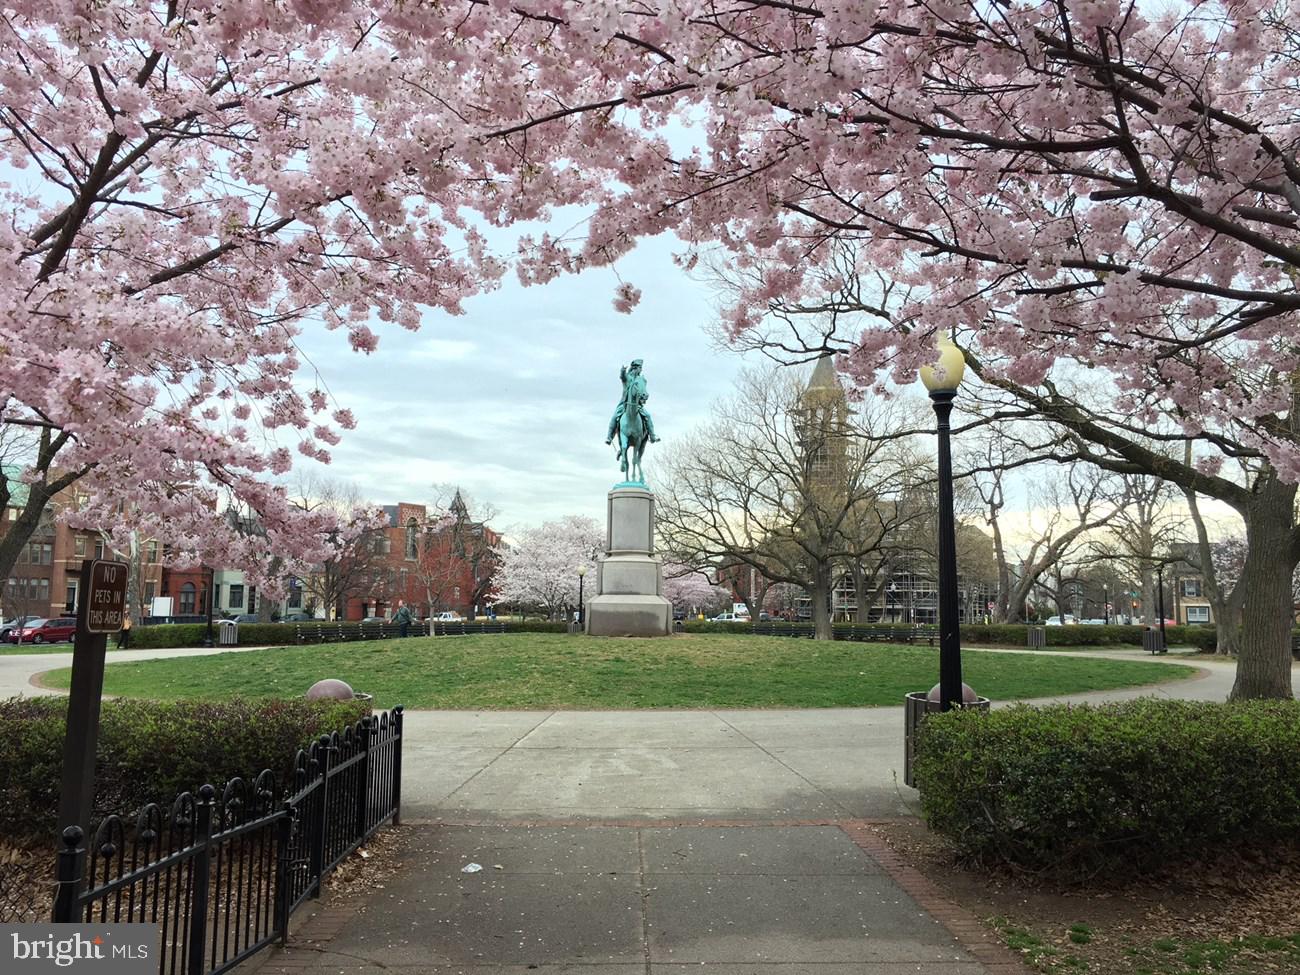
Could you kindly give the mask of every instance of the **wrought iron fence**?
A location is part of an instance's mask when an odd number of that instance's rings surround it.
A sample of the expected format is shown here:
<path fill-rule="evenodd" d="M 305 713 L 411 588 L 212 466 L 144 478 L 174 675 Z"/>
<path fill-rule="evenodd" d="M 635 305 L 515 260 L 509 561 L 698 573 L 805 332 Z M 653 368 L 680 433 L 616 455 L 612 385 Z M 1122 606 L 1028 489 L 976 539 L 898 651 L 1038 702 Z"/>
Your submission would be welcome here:
<path fill-rule="evenodd" d="M 354 640 L 390 639 L 402 636 L 400 625 L 389 621 L 366 623 L 344 621 L 332 622 L 321 621 L 293 624 L 293 639 L 296 644 L 344 642 Z M 426 620 L 413 622 L 408 625 L 407 636 L 439 636 L 466 635 L 507 632 L 507 624 L 502 621 L 481 620 L 469 621 L 448 621 Z"/>
<path fill-rule="evenodd" d="M 324 737 L 298 752 L 283 796 L 270 769 L 251 781 L 232 779 L 219 794 L 211 784 L 179 796 L 167 811 L 155 803 L 142 809 L 131 825 L 119 815 L 105 818 L 87 851 L 80 827 L 64 830 L 53 921 L 141 922 L 159 924 L 162 936 L 160 975 L 214 975 L 228 971 L 264 947 L 287 936 L 289 916 L 306 900 L 319 895 L 323 877 L 383 825 L 400 822 L 402 710 L 401 706 Z"/>

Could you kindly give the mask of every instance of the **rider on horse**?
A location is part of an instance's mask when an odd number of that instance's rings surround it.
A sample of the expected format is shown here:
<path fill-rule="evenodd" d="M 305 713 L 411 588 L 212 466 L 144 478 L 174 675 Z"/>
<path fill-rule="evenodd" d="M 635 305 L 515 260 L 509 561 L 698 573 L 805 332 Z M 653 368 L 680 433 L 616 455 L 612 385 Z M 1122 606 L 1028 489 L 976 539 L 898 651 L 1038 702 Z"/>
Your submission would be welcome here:
<path fill-rule="evenodd" d="M 613 440 L 630 399 L 635 402 L 646 427 L 650 442 L 660 442 L 655 432 L 651 415 L 644 405 L 648 398 L 645 379 L 641 375 L 643 360 L 635 358 L 627 369 L 620 368 L 620 378 L 624 388 L 623 397 L 617 407 L 610 422 L 605 443 L 610 444 Z"/>

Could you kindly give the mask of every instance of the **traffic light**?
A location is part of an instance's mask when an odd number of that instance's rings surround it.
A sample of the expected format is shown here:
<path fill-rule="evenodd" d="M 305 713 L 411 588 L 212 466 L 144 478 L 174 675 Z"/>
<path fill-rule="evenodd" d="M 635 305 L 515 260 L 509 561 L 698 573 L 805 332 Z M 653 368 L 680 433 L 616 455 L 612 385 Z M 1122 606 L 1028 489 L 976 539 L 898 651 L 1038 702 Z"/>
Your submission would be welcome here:
<path fill-rule="evenodd" d="M 1139 605 L 1139 603 L 1137 600 L 1133 600 L 1131 605 L 1134 610 L 1138 609 Z"/>

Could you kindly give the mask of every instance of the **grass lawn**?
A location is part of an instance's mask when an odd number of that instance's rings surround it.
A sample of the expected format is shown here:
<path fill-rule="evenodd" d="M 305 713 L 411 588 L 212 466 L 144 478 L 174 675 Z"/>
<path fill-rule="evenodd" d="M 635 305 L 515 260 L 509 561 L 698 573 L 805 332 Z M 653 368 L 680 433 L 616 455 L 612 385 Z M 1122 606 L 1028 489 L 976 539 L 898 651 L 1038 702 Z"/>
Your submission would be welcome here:
<path fill-rule="evenodd" d="M 906 692 L 929 689 L 937 680 L 937 649 L 730 635 L 681 635 L 667 639 L 594 638 L 554 634 L 517 634 L 419 638 L 280 648 L 219 655 L 110 664 L 105 673 L 104 694 L 162 699 L 297 696 L 322 677 L 340 678 L 375 697 L 377 707 L 468 709 L 573 709 L 827 707 L 899 705 Z M 1176 665 L 1032 654 L 1012 654 L 963 650 L 964 679 L 980 693 L 999 701 L 1147 684 L 1190 676 L 1195 669 Z M 71 670 L 64 669 L 44 675 L 48 686 L 67 688 Z"/>

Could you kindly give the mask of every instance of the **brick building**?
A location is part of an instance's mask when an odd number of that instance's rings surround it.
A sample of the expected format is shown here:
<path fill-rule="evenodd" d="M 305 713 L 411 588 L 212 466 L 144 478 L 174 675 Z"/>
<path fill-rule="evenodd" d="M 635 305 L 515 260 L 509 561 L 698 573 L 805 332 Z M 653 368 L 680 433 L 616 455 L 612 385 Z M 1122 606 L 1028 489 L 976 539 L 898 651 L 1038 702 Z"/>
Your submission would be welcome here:
<path fill-rule="evenodd" d="M 350 621 L 372 616 L 391 616 L 400 601 L 405 601 L 418 617 L 427 617 L 449 609 L 470 618 L 484 612 L 492 596 L 492 580 L 497 564 L 496 552 L 502 537 L 483 522 L 473 521 L 458 492 L 445 515 L 431 518 L 426 505 L 406 503 L 384 506 L 386 525 L 371 536 L 369 547 L 360 557 L 365 560 L 354 592 L 349 595 L 342 616 Z"/>
<path fill-rule="evenodd" d="M 22 615 L 47 617 L 76 613 L 81 563 L 86 558 L 114 558 L 127 562 L 134 570 L 129 585 L 133 613 L 138 617 L 152 598 L 163 591 L 162 551 L 157 540 L 139 541 L 135 554 L 106 551 L 104 540 L 98 532 L 72 528 L 60 522 L 60 515 L 78 509 L 86 500 L 73 485 L 57 493 L 47 506 L 37 527 L 11 571 L 0 594 L 0 617 L 7 619 Z M 26 486 L 19 480 L 20 470 L 6 470 L 12 493 L 8 504 L 0 514 L 0 535 L 8 530 L 28 501 Z"/>

